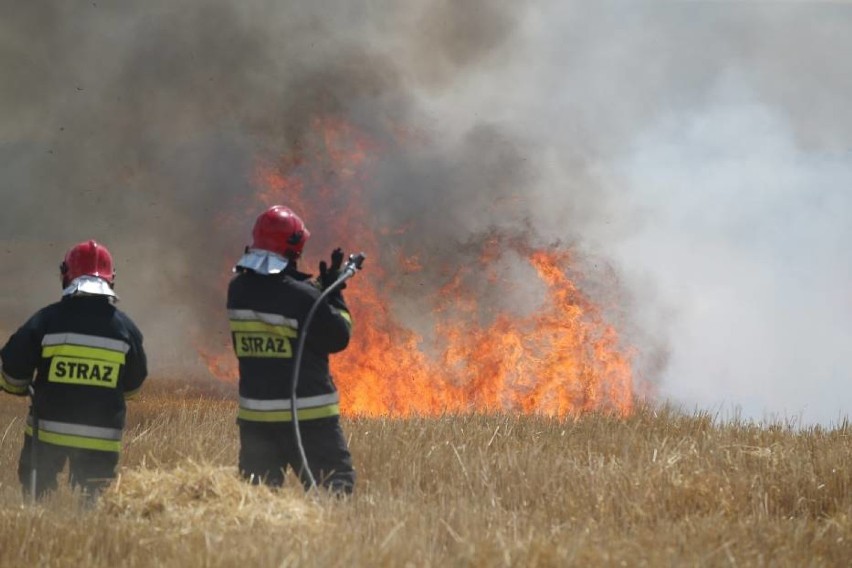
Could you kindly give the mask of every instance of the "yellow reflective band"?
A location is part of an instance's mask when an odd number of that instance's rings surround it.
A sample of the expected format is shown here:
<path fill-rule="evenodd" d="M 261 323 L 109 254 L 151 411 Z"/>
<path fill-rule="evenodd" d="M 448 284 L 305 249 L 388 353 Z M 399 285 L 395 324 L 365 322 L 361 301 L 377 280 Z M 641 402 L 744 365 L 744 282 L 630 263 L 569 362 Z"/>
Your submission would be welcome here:
<path fill-rule="evenodd" d="M 278 335 L 289 338 L 294 338 L 298 337 L 297 330 L 291 327 L 283 325 L 275 325 L 260 321 L 230 320 L 230 327 L 232 332 L 252 332 L 272 334 Z"/>
<path fill-rule="evenodd" d="M 64 344 L 61 345 L 51 345 L 42 347 L 42 358 L 48 358 L 58 356 L 73 357 L 87 359 L 93 359 L 115 363 L 121 365 L 125 363 L 127 356 L 122 352 L 101 348 Z"/>
<path fill-rule="evenodd" d="M 53 356 L 48 375 L 48 382 L 112 388 L 116 387 L 121 364 L 99 360 L 59 356 Z"/>
<path fill-rule="evenodd" d="M 338 313 L 346 320 L 351 328 L 353 324 L 351 315 L 348 311 L 344 310 L 338 310 Z"/>
<path fill-rule="evenodd" d="M 141 390 L 141 387 L 131 391 L 126 391 L 124 394 L 124 399 L 126 400 L 130 400 L 134 398 L 138 395 Z"/>
<path fill-rule="evenodd" d="M 239 397 L 239 407 L 250 410 L 269 411 L 289 410 L 292 407 L 290 399 L 254 399 L 246 397 Z M 318 395 L 297 398 L 297 408 L 301 409 L 310 408 L 314 408 L 339 403 L 339 393 L 335 391 L 330 393 Z"/>
<path fill-rule="evenodd" d="M 238 412 L 238 418 L 249 421 L 260 422 L 292 422 L 292 412 L 288 410 L 286 411 L 259 411 L 240 408 Z M 319 407 L 303 409 L 298 409 L 298 420 L 310 420 L 340 415 L 339 404 L 333 404 Z"/>
<path fill-rule="evenodd" d="M 38 435 L 38 441 L 61 446 L 103 451 L 121 452 L 121 442 L 117 440 L 108 440 L 56 433 L 39 430 Z M 27 426 L 25 431 L 27 436 L 32 436 L 32 427 Z"/>
<path fill-rule="evenodd" d="M 24 394 L 27 390 L 27 386 L 17 386 L 13 385 L 6 380 L 6 378 L 2 372 L 0 372 L 0 389 L 4 390 L 12 394 Z"/>

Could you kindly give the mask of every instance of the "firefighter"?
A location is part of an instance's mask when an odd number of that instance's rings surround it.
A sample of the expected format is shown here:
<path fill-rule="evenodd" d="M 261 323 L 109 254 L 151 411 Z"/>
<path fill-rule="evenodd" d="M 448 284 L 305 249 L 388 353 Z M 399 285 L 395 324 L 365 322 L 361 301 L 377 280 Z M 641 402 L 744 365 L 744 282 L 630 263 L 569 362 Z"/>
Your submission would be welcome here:
<path fill-rule="evenodd" d="M 115 307 L 113 260 L 107 248 L 90 239 L 68 250 L 61 267 L 62 299 L 40 310 L 12 335 L 0 353 L 0 388 L 14 395 L 31 395 L 31 404 L 18 471 L 25 497 L 39 498 L 57 486 L 57 477 L 67 461 L 69 465 L 70 483 L 81 490 L 92 501 L 114 477 L 119 455 L 126 411 L 125 400 L 138 392 L 147 374 L 142 335 L 129 317 Z M 32 470 L 35 469 L 35 496 L 31 494 Z M 37 434 L 34 449 L 33 430 Z"/>
<path fill-rule="evenodd" d="M 242 476 L 251 482 L 276 487 L 282 485 L 288 466 L 298 474 L 306 489 L 311 488 L 310 477 L 303 469 L 293 429 L 290 398 L 294 353 L 307 313 L 321 293 L 338 278 L 343 256 L 341 249 L 333 251 L 331 265 L 320 262 L 320 277 L 315 281 L 297 269 L 297 262 L 310 235 L 302 220 L 286 206 L 273 206 L 258 216 L 253 229 L 253 241 L 235 267 L 236 275 L 229 284 L 227 304 L 234 350 L 239 362 L 239 401 L 238 422 L 240 434 L 239 469 Z M 351 456 L 339 422 L 339 396 L 329 371 L 329 355 L 347 348 L 351 331 L 351 317 L 340 291 L 334 291 L 318 309 L 306 337 L 297 395 L 298 424 L 310 471 L 317 483 L 338 495 L 351 494 L 355 477 Z"/>

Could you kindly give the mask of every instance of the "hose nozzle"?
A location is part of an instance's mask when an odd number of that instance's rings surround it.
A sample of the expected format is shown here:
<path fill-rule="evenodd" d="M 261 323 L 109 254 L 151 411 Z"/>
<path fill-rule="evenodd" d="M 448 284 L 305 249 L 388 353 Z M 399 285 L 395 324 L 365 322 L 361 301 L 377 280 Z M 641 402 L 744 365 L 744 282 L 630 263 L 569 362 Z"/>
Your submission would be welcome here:
<path fill-rule="evenodd" d="M 352 276 L 359 270 L 361 270 L 366 257 L 366 255 L 362 252 L 358 252 L 360 253 L 350 255 L 343 272 L 344 274 L 348 275 L 347 278 Z"/>

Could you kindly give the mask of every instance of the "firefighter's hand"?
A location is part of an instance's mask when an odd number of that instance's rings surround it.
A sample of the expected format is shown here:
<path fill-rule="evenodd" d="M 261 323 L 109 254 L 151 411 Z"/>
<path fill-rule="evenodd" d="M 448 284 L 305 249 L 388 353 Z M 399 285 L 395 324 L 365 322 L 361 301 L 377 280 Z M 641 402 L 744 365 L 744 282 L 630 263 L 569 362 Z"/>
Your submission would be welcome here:
<path fill-rule="evenodd" d="M 331 254 L 331 262 L 330 266 L 324 261 L 319 262 L 319 268 L 320 274 L 319 279 L 320 287 L 324 290 L 333 284 L 339 277 L 344 255 L 341 248 L 335 248 Z M 346 287 L 345 283 L 338 288 L 342 289 Z"/>

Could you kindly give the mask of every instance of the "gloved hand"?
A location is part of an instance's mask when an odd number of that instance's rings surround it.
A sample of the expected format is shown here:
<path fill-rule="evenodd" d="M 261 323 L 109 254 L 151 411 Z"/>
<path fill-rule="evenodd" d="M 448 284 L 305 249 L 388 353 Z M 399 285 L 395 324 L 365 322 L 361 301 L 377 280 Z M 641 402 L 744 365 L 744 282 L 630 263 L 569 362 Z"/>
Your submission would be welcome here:
<path fill-rule="evenodd" d="M 322 290 L 326 289 L 334 283 L 339 277 L 344 255 L 341 248 L 335 248 L 331 254 L 331 264 L 329 265 L 324 261 L 320 261 L 319 266 L 320 275 L 319 276 L 319 283 Z M 345 283 L 338 288 L 342 289 L 346 287 Z"/>

